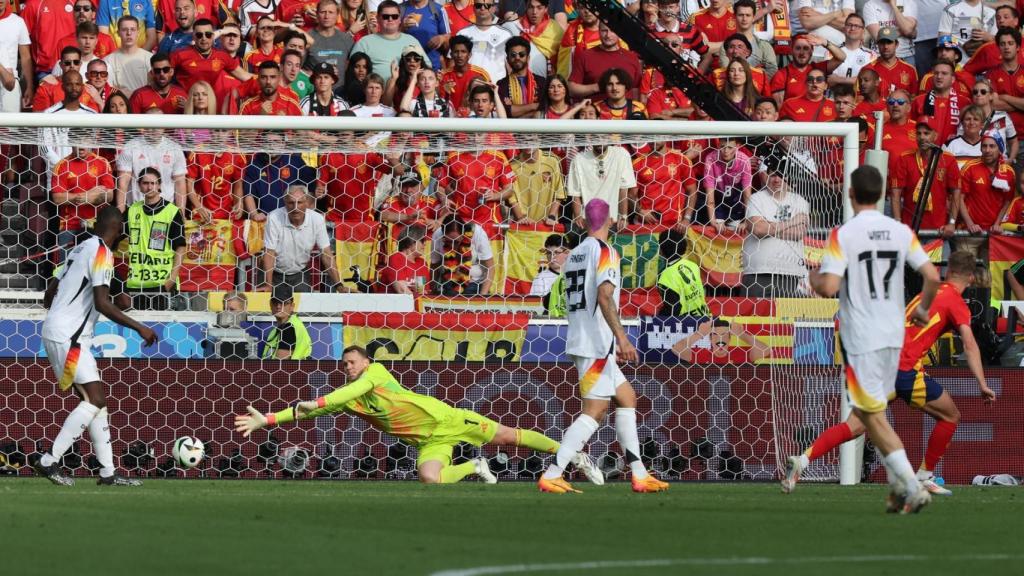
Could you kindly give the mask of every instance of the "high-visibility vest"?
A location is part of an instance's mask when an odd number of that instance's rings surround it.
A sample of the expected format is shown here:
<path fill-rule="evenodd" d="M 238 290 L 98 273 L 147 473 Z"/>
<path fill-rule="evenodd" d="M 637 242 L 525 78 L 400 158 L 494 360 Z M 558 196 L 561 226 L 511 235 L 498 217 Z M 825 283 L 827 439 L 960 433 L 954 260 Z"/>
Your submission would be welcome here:
<path fill-rule="evenodd" d="M 128 208 L 129 240 L 129 271 L 125 286 L 129 289 L 142 289 L 159 287 L 167 280 L 173 267 L 175 252 L 170 234 L 171 225 L 179 211 L 177 206 L 169 202 L 156 214 L 150 215 L 146 213 L 143 201 L 137 201 Z"/>
<path fill-rule="evenodd" d="M 679 298 L 679 315 L 709 316 L 709 310 L 706 303 L 704 286 L 701 279 L 700 269 L 697 264 L 685 258 L 681 258 L 676 262 L 663 270 L 658 279 L 658 285 L 677 294 Z"/>
<path fill-rule="evenodd" d="M 296 336 L 296 340 L 289 359 L 296 360 L 300 360 L 307 359 L 312 353 L 312 341 L 306 328 L 297 315 L 293 313 L 289 318 L 288 322 L 294 329 Z M 270 333 L 265 346 L 263 356 L 265 358 L 274 358 L 280 343 L 281 332 L 275 324 Z"/>

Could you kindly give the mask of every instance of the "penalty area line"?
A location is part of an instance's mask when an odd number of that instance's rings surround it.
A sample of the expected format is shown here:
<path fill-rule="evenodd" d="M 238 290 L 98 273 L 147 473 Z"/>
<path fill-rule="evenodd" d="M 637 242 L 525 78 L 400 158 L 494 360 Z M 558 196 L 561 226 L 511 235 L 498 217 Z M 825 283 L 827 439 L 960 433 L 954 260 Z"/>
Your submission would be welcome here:
<path fill-rule="evenodd" d="M 755 557 L 695 558 L 595 561 L 567 563 L 497 565 L 445 570 L 431 573 L 430 576 L 482 576 L 544 572 L 592 570 L 607 570 L 625 568 L 652 568 L 678 566 L 717 566 L 835 564 L 880 563 L 932 561 L 1003 561 L 1024 559 L 1024 555 L 993 553 L 944 556 L 916 555 L 831 556 L 820 556 L 787 558 Z"/>

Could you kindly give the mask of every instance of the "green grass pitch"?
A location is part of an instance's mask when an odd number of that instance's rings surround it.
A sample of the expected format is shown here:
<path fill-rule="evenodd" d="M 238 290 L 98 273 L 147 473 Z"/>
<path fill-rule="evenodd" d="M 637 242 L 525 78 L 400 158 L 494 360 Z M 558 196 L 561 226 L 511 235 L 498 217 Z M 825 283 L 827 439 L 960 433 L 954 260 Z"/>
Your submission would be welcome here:
<path fill-rule="evenodd" d="M 141 575 L 242 574 L 421 575 L 470 576 L 486 574 L 685 574 L 689 575 L 854 574 L 1019 574 L 1024 572 L 1024 496 L 1014 487 L 954 487 L 954 497 L 937 499 L 919 515 L 902 517 L 883 514 L 884 487 L 875 485 L 852 487 L 804 484 L 792 495 L 782 495 L 775 484 L 676 483 L 666 494 L 637 495 L 624 483 L 599 487 L 579 483 L 585 494 L 546 495 L 527 482 L 488 486 L 470 482 L 449 486 L 423 486 L 412 482 L 236 481 L 150 480 L 140 489 L 98 487 L 84 477 L 71 489 L 53 486 L 41 479 L 0 479 L 2 573 L 9 574 Z"/>

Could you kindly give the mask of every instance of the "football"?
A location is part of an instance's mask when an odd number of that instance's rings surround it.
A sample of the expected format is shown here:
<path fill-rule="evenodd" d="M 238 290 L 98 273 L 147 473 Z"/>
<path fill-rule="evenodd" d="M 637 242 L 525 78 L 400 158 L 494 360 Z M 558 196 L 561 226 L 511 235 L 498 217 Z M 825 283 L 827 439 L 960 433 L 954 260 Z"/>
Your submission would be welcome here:
<path fill-rule="evenodd" d="M 199 439 L 192 437 L 181 437 L 175 441 L 172 450 L 172 456 L 177 464 L 184 469 L 191 469 L 198 465 L 202 460 L 205 454 L 204 444 Z"/>

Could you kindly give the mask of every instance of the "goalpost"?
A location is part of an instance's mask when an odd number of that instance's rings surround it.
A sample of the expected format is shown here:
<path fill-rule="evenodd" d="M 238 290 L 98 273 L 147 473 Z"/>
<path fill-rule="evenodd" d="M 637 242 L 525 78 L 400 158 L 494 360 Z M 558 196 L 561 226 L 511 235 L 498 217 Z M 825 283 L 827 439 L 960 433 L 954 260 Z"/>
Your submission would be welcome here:
<path fill-rule="evenodd" d="M 511 120 L 148 115 L 6 114 L 0 132 L 0 166 L 8 183 L 0 234 L 7 251 L 0 253 L 1 369 L 13 388 L 0 405 L 0 454 L 29 453 L 38 438 L 52 438 L 69 400 L 56 394 L 37 338 L 44 312 L 39 293 L 75 223 L 78 207 L 55 206 L 54 189 L 97 179 L 87 170 L 71 179 L 55 159 L 83 148 L 105 156 L 115 182 L 120 151 L 158 149 L 162 137 L 175 143 L 188 163 L 187 185 L 203 192 L 242 178 L 252 195 L 296 179 L 291 170 L 308 167 L 306 183 L 322 209 L 359 211 L 371 196 L 376 219 L 332 218 L 337 268 L 352 289 L 374 284 L 396 242 L 397 230 L 380 220 L 380 208 L 399 187 L 387 174 L 398 163 L 421 176 L 428 194 L 443 184 L 464 197 L 501 178 L 502 166 L 517 177 L 516 198 L 537 200 L 559 180 L 588 145 L 624 146 L 634 161 L 639 211 L 683 183 L 676 163 L 667 173 L 642 160 L 656 142 L 689 161 L 696 174 L 721 142 L 735 139 L 742 155 L 752 157 L 752 193 L 765 186 L 767 169 L 782 175 L 790 191 L 807 200 L 809 222 L 804 240 L 779 252 L 804 264 L 820 259 L 826 230 L 852 216 L 846 192 L 858 158 L 857 123 L 815 123 Z M 176 474 L 215 477 L 283 475 L 408 478 L 414 453 L 351 417 L 324 418 L 245 442 L 231 432 L 226 415 L 243 411 L 248 402 L 263 410 L 317 395 L 343 384 L 338 366 L 342 345 L 361 344 L 390 366 L 406 387 L 482 412 L 504 423 L 536 429 L 558 437 L 578 409 L 574 372 L 564 362 L 564 320 L 547 317 L 542 300 L 525 293 L 547 260 L 542 251 L 548 234 L 569 232 L 564 226 L 499 222 L 485 226 L 493 256 L 489 295 L 471 297 L 432 292 L 415 296 L 304 295 L 297 306 L 314 337 L 313 356 L 301 362 L 252 358 L 272 322 L 259 272 L 263 223 L 251 217 L 232 220 L 234 206 L 206 206 L 216 217 L 199 223 L 186 211 L 187 249 L 180 294 L 153 310 L 129 312 L 143 322 L 156 322 L 164 344 L 150 351 L 101 320 L 92 346 L 111 389 L 115 450 L 124 469 L 137 474 L 167 474 L 167 449 L 176 437 L 192 434 L 209 443 L 209 459 L 197 470 Z M 756 364 L 682 363 L 668 349 L 699 327 L 700 321 L 649 319 L 658 309 L 657 275 L 666 263 L 662 253 L 674 223 L 657 213 L 650 222 L 622 228 L 613 240 L 623 257 L 624 318 L 631 336 L 641 345 L 642 363 L 625 371 L 639 393 L 644 458 L 671 479 L 772 480 L 781 472 L 786 456 L 801 452 L 815 435 L 846 416 L 834 331 L 835 302 L 809 297 L 804 286 L 792 298 L 744 298 L 741 279 L 744 241 L 752 254 L 762 241 L 741 228 L 717 233 L 707 220 L 675 231 L 687 239 L 687 257 L 699 264 L 712 294 L 712 314 L 732 321 L 726 348 L 750 351 L 752 341 L 768 352 Z M 860 475 L 852 441 L 837 458 L 815 462 L 804 478 L 857 483 Z M 526 453 L 487 454 L 506 478 L 527 478 L 541 469 L 542 459 Z M 595 433 L 588 450 L 612 476 L 622 466 L 610 428 Z M 248 291 L 248 321 L 240 327 L 224 314 L 224 292 L 236 287 Z M 231 172 L 222 168 L 218 152 L 241 155 Z M 713 358 L 714 334 L 693 344 Z M 542 150 L 544 161 L 511 157 L 523 150 Z M 276 165 L 278 155 L 301 157 L 302 164 Z M 703 181 L 696 179 L 696 196 L 703 197 Z M 324 272 L 317 258 L 314 284 Z M 88 457 L 78 460 L 84 474 Z"/>

